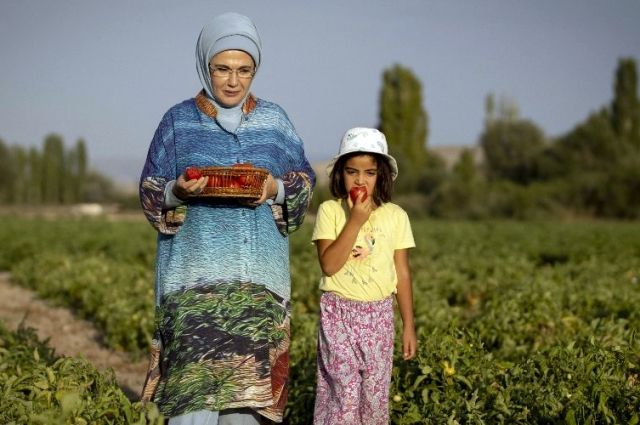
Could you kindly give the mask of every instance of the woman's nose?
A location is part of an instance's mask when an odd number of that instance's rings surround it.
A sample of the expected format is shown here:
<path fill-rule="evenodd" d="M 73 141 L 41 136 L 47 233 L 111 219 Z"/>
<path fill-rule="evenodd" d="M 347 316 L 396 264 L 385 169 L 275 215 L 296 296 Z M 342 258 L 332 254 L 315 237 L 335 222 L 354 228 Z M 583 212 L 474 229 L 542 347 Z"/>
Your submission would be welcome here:
<path fill-rule="evenodd" d="M 237 85 L 238 81 L 238 77 L 236 72 L 232 72 L 229 76 L 227 82 L 229 86 L 233 86 Z"/>

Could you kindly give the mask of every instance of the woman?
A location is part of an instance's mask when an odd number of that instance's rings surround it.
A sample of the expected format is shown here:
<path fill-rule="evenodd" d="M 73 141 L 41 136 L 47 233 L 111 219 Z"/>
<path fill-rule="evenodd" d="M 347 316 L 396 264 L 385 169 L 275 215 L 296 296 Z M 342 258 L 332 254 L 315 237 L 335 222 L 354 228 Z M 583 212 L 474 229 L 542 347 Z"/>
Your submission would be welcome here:
<path fill-rule="evenodd" d="M 310 201 L 316 177 L 305 156 L 302 143 L 286 114 L 278 105 L 253 96 L 249 90 L 261 61 L 261 41 L 253 22 L 242 14 L 226 13 L 215 18 L 202 29 L 196 47 L 197 68 L 203 89 L 197 96 L 174 106 L 165 114 L 152 140 L 140 181 L 140 197 L 145 216 L 158 231 L 156 277 L 157 332 L 152 347 L 152 362 L 142 398 L 156 402 L 171 425 L 232 423 L 257 424 L 266 419 L 281 423 L 287 396 L 290 300 L 290 282 L 287 235 L 300 227 Z M 247 162 L 269 171 L 261 198 L 250 204 L 216 203 L 194 196 L 207 185 L 207 177 L 187 179 L 183 171 L 190 166 L 226 166 Z"/>

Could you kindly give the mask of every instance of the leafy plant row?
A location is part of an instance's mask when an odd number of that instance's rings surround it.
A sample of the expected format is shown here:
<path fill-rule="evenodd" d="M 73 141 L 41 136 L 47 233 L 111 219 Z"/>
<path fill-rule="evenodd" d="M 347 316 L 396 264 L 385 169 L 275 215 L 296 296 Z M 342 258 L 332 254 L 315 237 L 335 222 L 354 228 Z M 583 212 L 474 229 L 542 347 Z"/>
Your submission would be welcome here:
<path fill-rule="evenodd" d="M 419 336 L 419 351 L 416 360 L 403 363 L 398 352 L 395 362 L 391 394 L 392 422 L 400 424 L 439 423 L 637 423 L 640 410 L 640 345 L 635 337 L 640 324 L 640 223 L 586 222 L 571 223 L 459 222 L 417 220 L 412 223 L 417 246 L 411 253 L 416 319 Z M 153 312 L 153 233 L 146 223 L 80 223 L 93 229 L 95 233 L 74 235 L 79 224 L 71 222 L 42 227 L 40 221 L 33 224 L 56 249 L 56 254 L 33 242 L 33 233 L 15 230 L 28 228 L 22 220 L 16 219 L 13 233 L 3 235 L 15 246 L 30 247 L 24 252 L 39 252 L 36 256 L 15 256 L 10 266 L 16 280 L 37 290 L 42 296 L 59 300 L 100 325 L 111 344 L 133 352 L 145 352 L 151 331 Z M 310 222 L 291 238 L 292 303 L 293 307 L 290 396 L 286 416 L 290 424 L 311 424 L 315 385 L 315 356 L 320 272 L 310 236 Z"/>
<path fill-rule="evenodd" d="M 142 221 L 130 221 L 114 222 L 102 219 L 73 219 L 67 220 L 25 219 L 7 216 L 0 228 L 0 270 L 10 271 L 14 282 L 34 290 L 40 296 L 60 305 L 71 308 L 78 316 L 92 321 L 103 334 L 106 345 L 115 349 L 127 351 L 138 357 L 147 353 L 153 330 L 154 311 L 153 278 L 153 263 L 155 256 L 155 234 L 151 226 Z"/>
<path fill-rule="evenodd" d="M 640 322 L 640 231 L 640 223 L 554 223 L 414 221 L 413 228 L 418 246 L 411 253 L 415 311 L 419 335 L 419 352 L 415 361 L 403 362 L 399 350 L 395 358 L 391 394 L 392 424 L 495 424 L 566 423 L 570 424 L 637 423 L 640 415 L 640 343 L 636 337 Z M 294 289 L 292 332 L 292 385 L 288 416 L 292 423 L 310 423 L 314 399 L 315 367 L 315 334 L 317 323 L 317 269 L 314 250 L 310 252 L 301 244 L 308 243 L 308 229 L 304 229 L 293 257 Z"/>
<path fill-rule="evenodd" d="M 59 305 L 71 308 L 77 316 L 90 320 L 103 335 L 105 343 L 112 348 L 128 352 L 137 358 L 147 353 L 153 332 L 154 314 L 153 270 L 142 266 L 112 259 L 97 254 L 75 255 L 47 252 L 38 257 L 23 260 L 12 268 L 12 278 L 14 282 L 34 290 L 39 296 Z"/>
<path fill-rule="evenodd" d="M 156 407 L 151 403 L 144 406 L 139 403 L 131 403 L 117 385 L 113 372 L 101 373 L 85 360 L 67 357 L 58 358 L 51 348 L 44 343 L 39 341 L 32 329 L 19 328 L 17 332 L 10 332 L 0 323 L 0 404 L 0 424 L 40 424 L 45 425 L 74 424 L 78 425 L 89 424 L 150 424 L 161 425 L 163 420 Z"/>

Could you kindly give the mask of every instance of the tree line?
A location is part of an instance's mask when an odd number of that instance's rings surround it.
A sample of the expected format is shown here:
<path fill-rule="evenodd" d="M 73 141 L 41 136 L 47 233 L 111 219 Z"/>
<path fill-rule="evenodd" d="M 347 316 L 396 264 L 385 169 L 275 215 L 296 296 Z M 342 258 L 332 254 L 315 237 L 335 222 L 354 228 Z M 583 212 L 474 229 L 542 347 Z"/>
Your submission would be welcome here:
<path fill-rule="evenodd" d="M 533 121 L 520 117 L 517 104 L 513 99 L 505 98 L 496 99 L 491 93 L 486 98 L 484 128 L 475 145 L 481 156 L 480 162 L 470 149 L 465 149 L 451 169 L 447 167 L 443 158 L 428 148 L 428 114 L 422 107 L 421 84 L 409 69 L 396 65 L 385 71 L 380 96 L 380 128 L 387 136 L 391 152 L 398 160 L 403 175 L 396 187 L 399 202 L 414 214 L 427 214 L 439 217 L 468 218 L 508 217 L 512 218 L 579 217 L 600 217 L 630 219 L 640 218 L 640 103 L 638 96 L 636 61 L 632 58 L 621 58 L 614 75 L 612 101 L 588 116 L 565 134 L 551 138 Z"/>
<path fill-rule="evenodd" d="M 387 137 L 391 154 L 395 156 L 403 173 L 396 183 L 396 201 L 413 214 L 455 218 L 487 218 L 491 217 L 536 218 L 566 216 L 640 219 L 640 106 L 636 63 L 634 58 L 620 58 L 614 74 L 612 100 L 589 115 L 565 134 L 549 138 L 536 123 L 520 116 L 517 103 L 512 99 L 487 94 L 484 127 L 476 142 L 481 160 L 469 149 L 464 150 L 453 166 L 448 167 L 444 158 L 428 147 L 429 117 L 423 106 L 422 85 L 410 69 L 397 64 L 384 71 L 379 96 L 379 128 Z M 51 134 L 45 137 L 42 148 L 6 145 L 0 138 L 0 203 L 19 205 L 52 205 L 85 202 L 123 202 L 129 207 L 138 208 L 137 200 L 118 193 L 111 180 L 88 167 L 88 157 L 85 140 L 80 139 L 69 149 L 59 135 Z M 328 187 L 317 186 L 312 209 L 329 196 Z"/>
<path fill-rule="evenodd" d="M 62 137 L 53 133 L 45 136 L 41 149 L 35 146 L 8 145 L 0 138 L 0 205 L 64 205 L 88 202 L 116 202 L 123 198 L 116 190 L 112 181 L 98 172 L 88 167 L 88 154 L 85 139 L 79 139 L 72 147 L 67 148 Z"/>

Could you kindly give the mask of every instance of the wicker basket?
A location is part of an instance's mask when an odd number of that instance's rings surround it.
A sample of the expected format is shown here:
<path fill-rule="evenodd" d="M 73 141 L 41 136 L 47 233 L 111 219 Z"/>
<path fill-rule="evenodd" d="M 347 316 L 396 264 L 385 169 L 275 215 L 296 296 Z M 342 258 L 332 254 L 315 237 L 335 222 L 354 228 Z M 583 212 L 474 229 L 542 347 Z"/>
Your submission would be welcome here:
<path fill-rule="evenodd" d="M 268 171 L 262 168 L 250 167 L 246 166 L 244 167 L 200 167 L 198 169 L 203 176 L 209 177 L 207 185 L 199 194 L 193 196 L 204 197 L 229 198 L 237 198 L 245 200 L 258 199 L 262 196 L 264 183 L 268 175 Z"/>

